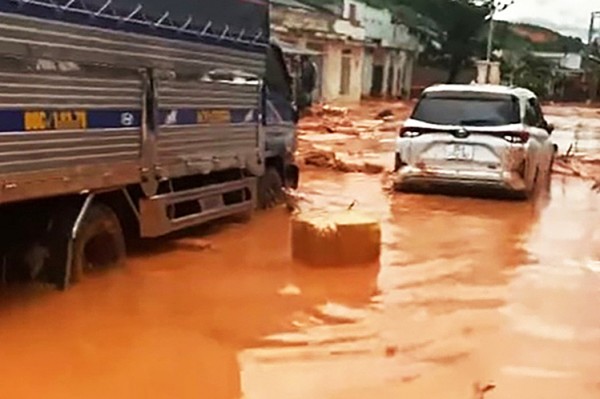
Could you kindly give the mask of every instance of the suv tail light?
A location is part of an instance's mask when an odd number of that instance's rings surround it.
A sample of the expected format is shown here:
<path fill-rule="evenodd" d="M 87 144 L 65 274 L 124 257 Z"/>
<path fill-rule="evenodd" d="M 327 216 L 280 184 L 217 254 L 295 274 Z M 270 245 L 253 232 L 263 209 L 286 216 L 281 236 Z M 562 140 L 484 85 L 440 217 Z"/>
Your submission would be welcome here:
<path fill-rule="evenodd" d="M 521 132 L 516 132 L 500 133 L 505 140 L 511 143 L 518 144 L 524 144 L 528 142 L 530 138 L 530 134 L 527 132 L 523 131 Z"/>
<path fill-rule="evenodd" d="M 530 133 L 525 131 L 494 132 L 475 130 L 467 131 L 468 135 L 475 134 L 491 135 L 502 138 L 508 142 L 515 144 L 526 144 L 530 139 Z M 415 138 L 428 133 L 445 133 L 457 135 L 455 130 L 439 129 L 402 127 L 399 134 L 400 138 Z"/>
<path fill-rule="evenodd" d="M 402 127 L 400 131 L 400 132 L 399 136 L 403 138 L 412 138 L 417 137 L 421 135 L 421 131 L 418 129 Z"/>
<path fill-rule="evenodd" d="M 442 131 L 441 130 L 419 127 L 420 128 L 408 127 L 402 127 L 400 131 L 399 136 L 403 138 L 413 138 L 418 137 L 424 134 L 438 132 Z"/>

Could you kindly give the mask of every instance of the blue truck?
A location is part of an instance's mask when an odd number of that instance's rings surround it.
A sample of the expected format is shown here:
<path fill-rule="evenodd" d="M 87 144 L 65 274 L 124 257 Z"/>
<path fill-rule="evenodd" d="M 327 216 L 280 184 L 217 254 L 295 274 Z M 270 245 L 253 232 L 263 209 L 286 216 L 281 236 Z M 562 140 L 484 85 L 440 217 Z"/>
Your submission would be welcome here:
<path fill-rule="evenodd" d="M 64 289 L 81 278 L 87 271 L 123 263 L 127 238 L 156 238 L 176 231 L 232 215 L 247 215 L 257 207 L 266 207 L 279 200 L 283 187 L 298 185 L 298 169 L 294 162 L 296 109 L 292 83 L 281 49 L 269 36 L 269 3 L 262 0 L 169 0 L 0 0 L 0 205 L 2 277 L 9 280 L 26 279 L 44 280 Z"/>

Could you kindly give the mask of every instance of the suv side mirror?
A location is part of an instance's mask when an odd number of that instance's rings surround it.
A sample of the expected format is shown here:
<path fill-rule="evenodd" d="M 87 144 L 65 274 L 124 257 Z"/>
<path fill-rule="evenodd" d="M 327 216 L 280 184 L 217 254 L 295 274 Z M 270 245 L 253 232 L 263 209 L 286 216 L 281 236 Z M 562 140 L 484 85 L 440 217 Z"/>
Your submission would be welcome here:
<path fill-rule="evenodd" d="M 546 124 L 546 130 L 550 136 L 551 134 L 552 136 L 553 131 L 554 133 L 555 127 L 553 124 Z"/>

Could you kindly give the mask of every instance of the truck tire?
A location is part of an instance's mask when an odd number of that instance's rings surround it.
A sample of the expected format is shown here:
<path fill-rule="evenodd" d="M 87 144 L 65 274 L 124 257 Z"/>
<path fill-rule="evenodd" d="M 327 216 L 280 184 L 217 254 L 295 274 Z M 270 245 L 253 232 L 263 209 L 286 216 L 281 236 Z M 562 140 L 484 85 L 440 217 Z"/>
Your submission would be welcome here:
<path fill-rule="evenodd" d="M 258 204 L 261 209 L 268 209 L 284 201 L 283 183 L 282 179 L 278 171 L 272 167 L 268 167 L 265 171 L 264 175 L 259 178 L 257 195 L 258 199 Z"/>
<path fill-rule="evenodd" d="M 113 210 L 109 207 L 100 203 L 96 203 L 90 207 L 80 226 L 78 234 L 73 244 L 73 253 L 71 275 L 71 282 L 75 283 L 81 280 L 86 273 L 97 269 L 122 265 L 125 261 L 126 257 L 126 251 L 125 240 L 119 220 Z"/>

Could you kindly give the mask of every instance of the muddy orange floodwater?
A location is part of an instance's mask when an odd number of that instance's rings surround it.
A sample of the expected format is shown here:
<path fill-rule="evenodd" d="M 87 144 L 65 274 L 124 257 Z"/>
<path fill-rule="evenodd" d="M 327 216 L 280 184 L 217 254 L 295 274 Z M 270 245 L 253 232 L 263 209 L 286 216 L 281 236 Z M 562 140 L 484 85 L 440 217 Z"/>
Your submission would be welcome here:
<path fill-rule="evenodd" d="M 355 268 L 313 269 L 291 262 L 289 243 L 289 215 L 283 208 L 257 214 L 249 224 L 225 224 L 169 240 L 147 243 L 150 248 L 132 255 L 126 268 L 91 277 L 65 293 L 30 288 L 3 292 L 0 305 L 0 398 L 201 398 L 294 399 L 412 398 L 473 399 L 473 384 L 492 382 L 497 386 L 486 398 L 600 398 L 600 196 L 590 190 L 590 183 L 556 176 L 549 197 L 531 203 L 386 193 L 382 188 L 381 177 L 311 169 L 304 174 L 302 190 L 314 208 L 340 209 L 357 200 L 357 207 L 378 215 L 382 220 L 383 246 L 379 264 Z M 390 161 L 391 135 L 377 151 Z M 561 115 L 555 120 L 573 122 Z"/>

